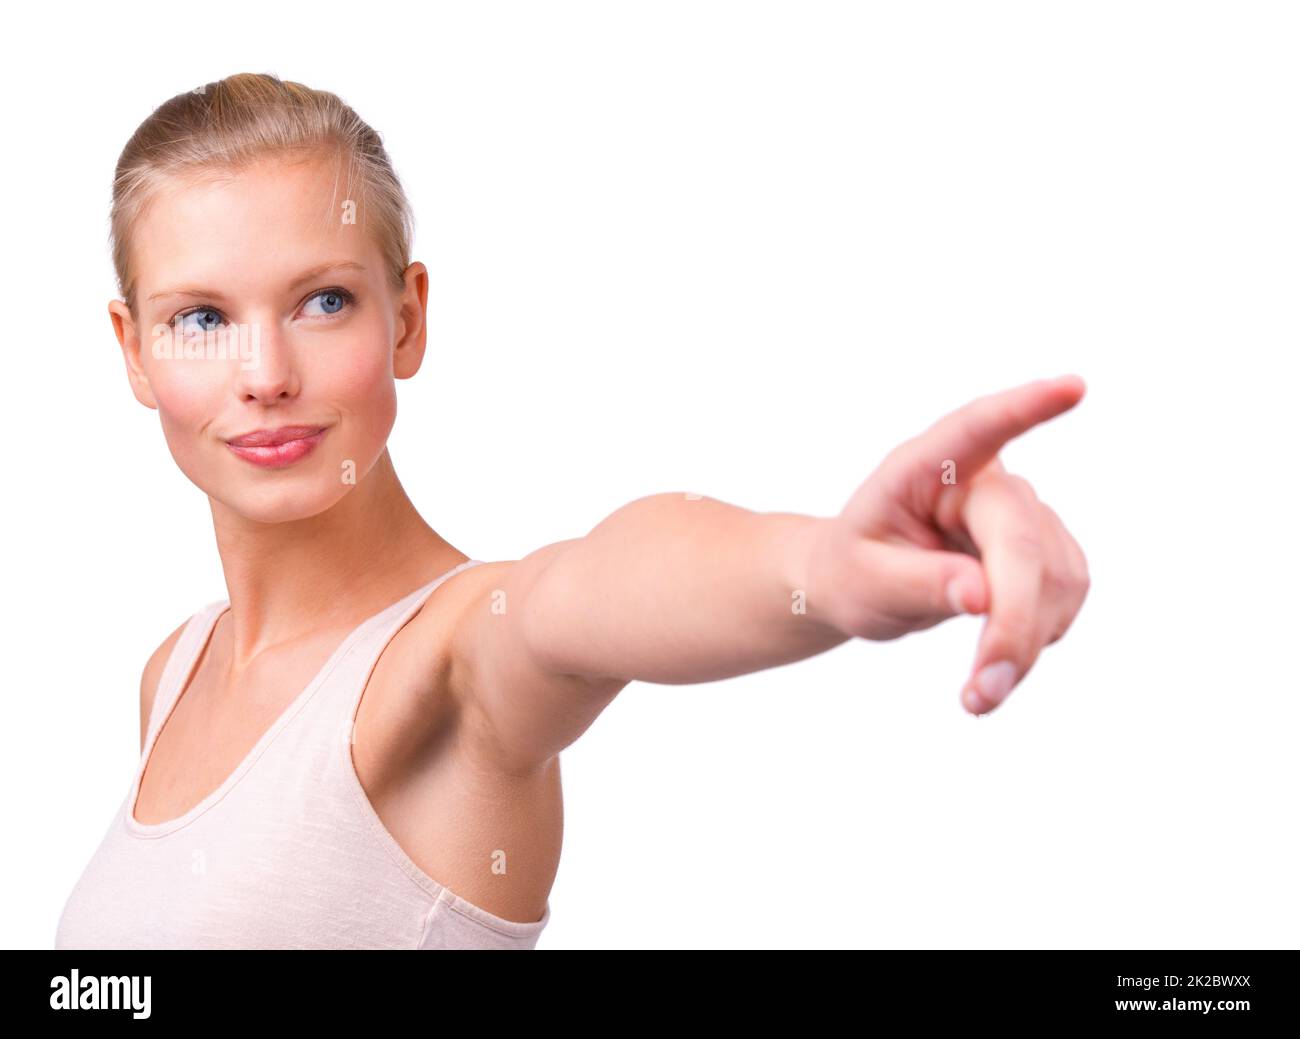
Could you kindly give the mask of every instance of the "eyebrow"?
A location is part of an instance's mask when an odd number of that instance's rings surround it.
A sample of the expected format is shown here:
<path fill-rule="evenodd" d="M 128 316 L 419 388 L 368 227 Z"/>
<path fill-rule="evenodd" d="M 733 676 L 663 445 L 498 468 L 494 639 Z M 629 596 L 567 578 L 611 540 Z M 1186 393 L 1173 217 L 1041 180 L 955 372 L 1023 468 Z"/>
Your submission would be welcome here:
<path fill-rule="evenodd" d="M 362 264 L 352 261 L 337 261 L 322 264 L 309 269 L 297 276 L 287 287 L 291 289 L 329 273 L 338 271 L 349 270 L 363 272 L 367 269 Z M 171 296 L 193 296 L 218 299 L 225 299 L 224 294 L 219 291 L 197 287 L 179 287 L 158 292 L 148 296 L 146 302 L 151 302 L 158 299 Z"/>

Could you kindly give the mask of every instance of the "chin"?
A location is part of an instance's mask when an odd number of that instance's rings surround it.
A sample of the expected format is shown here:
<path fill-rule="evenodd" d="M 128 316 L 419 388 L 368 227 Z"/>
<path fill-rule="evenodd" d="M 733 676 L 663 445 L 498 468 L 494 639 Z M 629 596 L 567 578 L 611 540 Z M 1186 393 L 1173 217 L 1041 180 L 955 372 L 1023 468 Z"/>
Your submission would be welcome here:
<path fill-rule="evenodd" d="M 207 492 L 215 499 L 237 514 L 249 520 L 264 523 L 282 523 L 305 519 L 321 514 L 337 503 L 352 489 L 351 485 L 312 481 L 294 486 L 287 485 L 275 487 L 222 489 L 218 492 Z"/>

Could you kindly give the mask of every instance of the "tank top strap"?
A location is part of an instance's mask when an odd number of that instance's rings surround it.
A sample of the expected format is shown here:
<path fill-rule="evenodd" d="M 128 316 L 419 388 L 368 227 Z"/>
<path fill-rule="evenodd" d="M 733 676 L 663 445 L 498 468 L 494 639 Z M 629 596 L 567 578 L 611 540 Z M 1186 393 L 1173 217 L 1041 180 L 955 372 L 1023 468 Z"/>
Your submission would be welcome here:
<path fill-rule="evenodd" d="M 355 712 L 380 656 L 395 636 L 429 599 L 442 583 L 464 571 L 485 562 L 481 559 L 467 559 L 393 604 L 388 609 L 373 617 L 356 634 L 356 640 L 348 652 L 347 665 L 341 668 L 331 701 L 338 706 L 330 706 L 331 721 L 343 727 L 345 739 L 350 739 Z"/>
<path fill-rule="evenodd" d="M 162 672 L 152 701 L 146 739 L 146 748 L 152 739 L 153 733 L 170 708 L 172 702 L 182 689 L 220 616 L 229 606 L 229 600 L 214 600 L 190 616 L 173 647 Z"/>
<path fill-rule="evenodd" d="M 299 738 L 309 738 L 312 730 L 328 729 L 332 735 L 342 729 L 345 738 L 350 739 L 352 712 L 358 704 L 370 674 L 389 641 L 445 580 L 484 561 L 470 558 L 357 625 L 338 647 L 305 689 L 296 697 L 263 738 L 278 737 L 294 718 L 305 711 L 308 716 L 305 733 L 302 722 L 298 722 Z M 229 607 L 229 599 L 211 602 L 192 616 L 181 633 L 165 667 L 152 706 L 142 761 L 149 754 L 156 730 L 162 725 L 176 698 L 181 694 L 220 617 Z"/>

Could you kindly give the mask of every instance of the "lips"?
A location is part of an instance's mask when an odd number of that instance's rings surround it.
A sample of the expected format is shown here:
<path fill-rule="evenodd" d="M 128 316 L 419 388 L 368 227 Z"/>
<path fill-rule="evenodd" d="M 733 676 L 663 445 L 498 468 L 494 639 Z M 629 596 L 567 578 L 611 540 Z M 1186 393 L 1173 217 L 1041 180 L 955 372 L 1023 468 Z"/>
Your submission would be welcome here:
<path fill-rule="evenodd" d="M 281 468 L 292 464 L 309 454 L 327 433 L 327 427 L 309 426 L 286 426 L 275 429 L 256 430 L 227 441 L 228 446 L 235 455 L 246 461 L 263 468 Z"/>
<path fill-rule="evenodd" d="M 277 446 L 293 440 L 303 439 L 321 431 L 325 427 L 311 426 L 285 426 L 274 429 L 261 429 L 227 440 L 231 446 L 248 447 Z"/>

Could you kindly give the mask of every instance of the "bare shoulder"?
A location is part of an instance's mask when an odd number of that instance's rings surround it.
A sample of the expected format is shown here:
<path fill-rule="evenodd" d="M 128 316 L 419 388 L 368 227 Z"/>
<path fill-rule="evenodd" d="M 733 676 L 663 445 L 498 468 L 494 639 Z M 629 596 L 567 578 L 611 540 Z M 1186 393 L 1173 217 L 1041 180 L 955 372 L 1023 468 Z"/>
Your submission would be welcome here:
<path fill-rule="evenodd" d="M 419 641 L 441 645 L 439 684 L 444 702 L 453 705 L 458 743 L 475 765 L 494 773 L 532 774 L 543 767 L 582 732 L 625 683 L 557 673 L 524 638 L 528 596 L 549 565 L 581 539 L 572 539 L 548 544 L 519 559 L 483 562 L 461 573 L 436 592 L 428 605 L 434 608 L 418 621 L 428 634 Z"/>
<path fill-rule="evenodd" d="M 510 598 L 517 589 L 519 560 L 484 561 L 459 573 L 437 589 L 410 621 L 401 635 L 410 648 L 406 651 L 420 657 L 416 667 L 424 673 L 436 679 L 436 693 L 454 698 L 457 715 L 462 715 L 473 706 L 474 677 L 483 674 L 474 655 L 472 621 L 484 615 L 503 615 L 508 611 Z"/>
<path fill-rule="evenodd" d="M 521 597 L 534 574 L 572 542 L 565 541 L 550 544 L 520 560 L 486 561 L 462 571 L 437 589 L 413 619 L 410 626 L 418 632 L 416 640 L 420 645 L 437 648 L 438 655 L 453 679 L 466 679 L 477 670 L 472 621 L 485 616 L 507 616 L 511 599 Z M 458 681 L 451 684 L 461 693 L 467 692 L 473 683 Z"/>
<path fill-rule="evenodd" d="M 469 618 L 492 608 L 506 591 L 514 561 L 487 561 L 465 569 L 437 587 L 386 645 L 371 674 L 356 717 L 357 735 L 352 753 L 364 785 L 376 787 L 396 785 L 393 775 L 385 772 L 391 762 L 429 761 L 432 756 L 420 748 L 456 746 L 459 750 L 470 750 L 471 764 L 485 764 L 481 740 L 474 737 L 482 728 L 477 719 L 477 700 L 473 693 L 476 669 L 465 653 L 465 627 Z M 367 748 L 384 748 L 384 753 L 367 755 Z"/>
<path fill-rule="evenodd" d="M 148 723 L 157 691 L 163 671 L 177 642 L 188 623 L 188 618 L 175 628 L 156 649 L 146 663 L 142 675 L 140 689 L 140 744 L 142 752 L 148 729 Z"/>

